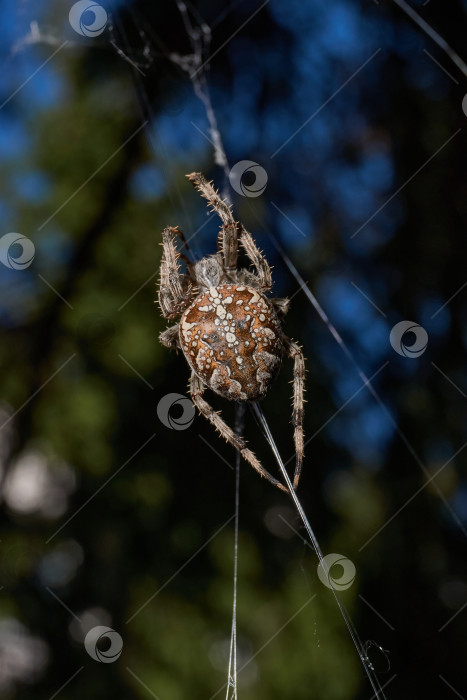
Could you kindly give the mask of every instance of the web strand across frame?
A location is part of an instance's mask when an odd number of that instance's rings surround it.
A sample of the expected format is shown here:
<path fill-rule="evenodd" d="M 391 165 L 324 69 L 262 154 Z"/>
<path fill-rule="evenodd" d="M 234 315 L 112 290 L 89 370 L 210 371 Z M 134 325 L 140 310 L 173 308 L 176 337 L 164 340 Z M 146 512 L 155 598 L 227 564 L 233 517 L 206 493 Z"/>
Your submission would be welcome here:
<path fill-rule="evenodd" d="M 397 5 L 425 32 L 447 55 L 462 73 L 467 77 L 467 65 L 438 32 L 437 32 L 409 5 L 403 0 L 392 0 Z"/>
<path fill-rule="evenodd" d="M 291 498 L 304 526 L 323 571 L 328 579 L 332 593 L 358 654 L 374 693 L 373 698 L 377 700 L 385 700 L 384 692 L 375 674 L 364 647 L 348 614 L 331 583 L 332 580 L 329 569 L 315 534 L 311 526 L 286 470 L 261 407 L 258 403 L 252 403 L 250 407 L 263 431 L 278 464 Z"/>
<path fill-rule="evenodd" d="M 467 535 L 466 530 L 461 520 L 436 482 L 431 480 L 431 474 L 418 455 L 390 411 L 382 400 L 372 384 L 370 379 L 362 369 L 349 348 L 329 318 L 316 297 L 310 289 L 298 270 L 273 233 L 268 232 L 270 239 L 291 273 L 327 328 L 330 333 L 358 374 L 364 385 L 378 404 L 388 419 L 393 429 L 398 435 L 427 479 L 450 514 L 463 533 Z"/>
<path fill-rule="evenodd" d="M 239 521 L 240 491 L 240 474 L 241 456 L 238 450 L 236 454 L 235 481 L 235 509 L 234 532 L 234 563 L 233 586 L 232 621 L 229 656 L 228 677 L 226 696 L 226 700 L 237 700 L 238 696 L 237 674 L 238 670 L 237 657 L 237 594 L 238 572 L 238 543 Z M 235 425 L 235 432 L 238 434 L 243 434 L 244 426 L 245 404 L 239 404 L 236 406 Z"/>
<path fill-rule="evenodd" d="M 230 193 L 228 186 L 230 170 L 221 134 L 219 129 L 215 112 L 213 108 L 208 85 L 205 68 L 207 61 L 206 57 L 211 43 L 211 29 L 200 17 L 198 27 L 194 26 L 190 18 L 186 3 L 182 0 L 175 0 L 190 42 L 192 53 L 183 57 L 175 53 L 170 54 L 170 60 L 174 63 L 189 76 L 195 94 L 203 104 L 209 125 L 210 141 L 213 147 L 213 154 L 214 162 L 222 168 L 224 175 L 224 181 L 222 191 L 223 198 L 231 205 Z M 195 8 L 191 8 L 193 13 Z"/>

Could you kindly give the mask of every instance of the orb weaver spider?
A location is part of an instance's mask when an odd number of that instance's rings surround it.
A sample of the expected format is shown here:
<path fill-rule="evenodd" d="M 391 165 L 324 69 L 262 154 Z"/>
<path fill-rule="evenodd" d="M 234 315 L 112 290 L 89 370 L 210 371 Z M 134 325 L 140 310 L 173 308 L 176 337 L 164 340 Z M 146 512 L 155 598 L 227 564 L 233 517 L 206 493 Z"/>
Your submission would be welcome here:
<path fill-rule="evenodd" d="M 162 233 L 163 256 L 161 261 L 158 300 L 163 316 L 170 320 L 180 317 L 179 321 L 160 334 L 160 342 L 170 349 L 181 349 L 191 369 L 189 389 L 193 402 L 199 411 L 260 475 L 282 490 L 287 491 L 286 487 L 265 469 L 242 437 L 236 434 L 203 397 L 206 387 L 224 398 L 239 402 L 255 402 L 266 395 L 284 355 L 294 359 L 292 418 L 296 456 L 296 464 L 293 482 L 294 489 L 298 487 L 304 454 L 304 434 L 303 427 L 305 362 L 301 347 L 282 332 L 281 320 L 288 311 L 289 300 L 285 298 L 269 298 L 265 296 L 272 286 L 271 268 L 245 227 L 233 218 L 231 208 L 201 173 L 186 175 L 222 221 L 218 239 L 218 252 L 193 263 L 178 251 L 177 238 L 187 247 L 183 233 L 176 227 L 166 227 Z M 239 242 L 252 263 L 254 270 L 236 268 Z M 179 263 L 180 257 L 185 260 L 186 272 L 182 274 Z"/>

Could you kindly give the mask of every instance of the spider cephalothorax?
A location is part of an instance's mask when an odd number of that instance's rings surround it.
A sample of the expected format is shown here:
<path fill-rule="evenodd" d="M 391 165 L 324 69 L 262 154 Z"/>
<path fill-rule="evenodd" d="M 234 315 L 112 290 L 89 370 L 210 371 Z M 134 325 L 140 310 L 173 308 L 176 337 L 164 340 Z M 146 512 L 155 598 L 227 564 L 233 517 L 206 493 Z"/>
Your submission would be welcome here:
<path fill-rule="evenodd" d="M 184 256 L 187 272 L 182 276 L 179 266 L 180 253 L 177 248 L 177 236 L 186 244 L 183 235 L 177 228 L 167 227 L 163 232 L 163 255 L 160 271 L 159 302 L 163 315 L 170 320 L 181 316 L 180 322 L 160 334 L 160 341 L 169 348 L 181 348 L 191 369 L 190 390 L 193 401 L 200 411 L 258 472 L 280 488 L 286 490 L 282 484 L 265 470 L 241 437 L 235 434 L 203 398 L 206 386 L 227 399 L 238 401 L 255 401 L 265 396 L 285 354 L 294 359 L 294 381 L 293 418 L 296 461 L 294 488 L 298 485 L 304 449 L 303 423 L 304 359 L 300 347 L 283 334 L 280 319 L 288 310 L 288 299 L 269 299 L 264 295 L 273 286 L 270 267 L 241 223 L 234 221 L 230 208 L 199 172 L 187 176 L 220 216 L 222 225 L 219 236 L 217 254 L 192 263 Z M 256 271 L 237 269 L 238 244 L 239 240 Z"/>

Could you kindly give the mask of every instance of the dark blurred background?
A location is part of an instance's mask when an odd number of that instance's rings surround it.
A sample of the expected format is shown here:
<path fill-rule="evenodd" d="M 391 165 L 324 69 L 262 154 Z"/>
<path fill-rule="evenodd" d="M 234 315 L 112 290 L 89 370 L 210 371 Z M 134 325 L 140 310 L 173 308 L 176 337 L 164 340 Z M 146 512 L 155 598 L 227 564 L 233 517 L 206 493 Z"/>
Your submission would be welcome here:
<path fill-rule="evenodd" d="M 155 304 L 162 227 L 180 225 L 197 257 L 214 252 L 218 223 L 183 175 L 199 169 L 232 196 L 235 211 L 274 265 L 275 295 L 294 297 L 284 329 L 302 344 L 307 358 L 306 457 L 299 495 L 325 553 L 339 553 L 355 564 L 356 577 L 340 594 L 389 699 L 467 697 L 465 654 L 467 539 L 465 315 L 466 145 L 466 76 L 393 1 L 196 2 L 188 11 L 195 29 L 203 20 L 212 30 L 212 43 L 199 76 L 208 87 L 230 167 L 245 159 L 261 165 L 268 179 L 261 196 L 235 193 L 214 161 L 206 112 L 188 76 L 170 57 L 189 54 L 193 47 L 175 2 L 76 3 L 60 1 L 2 0 L 1 6 L 0 143 L 0 294 L 1 342 L 0 451 L 2 473 L 0 596 L 0 693 L 7 699 L 145 698 L 210 700 L 225 695 L 232 612 L 235 454 L 200 416 L 182 430 L 170 428 L 181 412 L 174 404 L 164 426 L 156 412 L 170 393 L 187 396 L 188 369 L 183 357 L 160 346 L 157 337 L 165 325 Z M 238 608 L 239 697 L 245 699 L 366 699 L 373 693 L 331 593 L 318 579 L 315 558 L 290 500 L 241 463 Z M 293 455 L 290 396 L 292 364 L 288 360 L 262 407 L 285 462 Z M 411 3 L 456 52 L 465 55 L 466 1 Z M 334 339 L 273 243 L 273 236 L 288 255 L 342 337 L 362 373 Z M 248 410 L 244 431 L 268 470 L 278 472 L 269 448 Z M 115 659 L 105 658 L 111 639 L 94 640 L 94 659 L 83 645 L 84 636 L 98 625 L 114 629 Z M 209 397 L 233 424 L 233 405 Z M 390 342 L 391 328 L 403 321 L 411 322 L 415 332 L 397 327 Z M 372 378 L 373 394 L 360 374 Z"/>

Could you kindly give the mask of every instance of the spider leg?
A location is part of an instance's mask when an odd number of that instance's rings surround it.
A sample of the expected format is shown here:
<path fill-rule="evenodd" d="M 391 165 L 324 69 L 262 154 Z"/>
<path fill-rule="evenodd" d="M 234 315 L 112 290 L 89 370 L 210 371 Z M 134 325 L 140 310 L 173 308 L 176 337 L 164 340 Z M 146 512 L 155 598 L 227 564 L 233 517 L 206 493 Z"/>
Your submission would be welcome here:
<path fill-rule="evenodd" d="M 211 183 L 207 181 L 201 173 L 194 172 L 186 176 L 198 190 L 203 197 L 208 201 L 212 208 L 218 215 L 222 222 L 218 240 L 218 250 L 223 254 L 224 267 L 228 275 L 232 275 L 236 269 L 238 253 L 238 224 L 235 220 L 232 213 L 231 208 L 220 196 Z"/>
<path fill-rule="evenodd" d="M 188 255 L 191 254 L 191 248 L 190 248 L 183 232 L 178 228 L 173 228 L 172 231 L 174 235 L 179 237 L 182 242 L 182 244 Z M 192 266 L 192 262 L 190 260 L 187 255 L 179 252 L 180 259 L 183 259 L 188 266 Z"/>
<path fill-rule="evenodd" d="M 164 331 L 160 333 L 159 338 L 161 344 L 171 349 L 177 350 L 181 348 L 179 336 L 179 323 L 171 326 Z"/>
<path fill-rule="evenodd" d="M 275 486 L 284 491 L 288 492 L 285 486 L 265 470 L 252 451 L 247 448 L 244 439 L 233 432 L 217 412 L 207 403 L 203 397 L 205 387 L 203 383 L 193 370 L 190 380 L 190 391 L 193 402 L 197 407 L 200 412 L 219 432 L 223 437 L 239 451 L 242 456 L 258 473 L 269 481 Z"/>
<path fill-rule="evenodd" d="M 305 360 L 300 346 L 291 339 L 284 337 L 284 345 L 286 352 L 289 357 L 294 359 L 293 386 L 293 404 L 292 423 L 294 427 L 294 439 L 296 454 L 296 465 L 293 483 L 294 490 L 298 487 L 304 454 L 304 433 L 303 429 L 304 397 Z"/>
<path fill-rule="evenodd" d="M 191 250 L 186 239 L 184 234 L 182 230 L 177 227 L 173 229 L 173 233 L 178 236 L 181 240 L 183 245 L 187 252 Z"/>
<path fill-rule="evenodd" d="M 175 242 L 175 238 L 180 233 L 176 228 L 168 227 L 163 230 L 162 235 L 163 254 L 160 269 L 160 282 L 159 286 L 158 299 L 161 310 L 164 317 L 169 319 L 174 318 L 181 313 L 189 304 L 192 298 L 192 284 L 186 277 L 180 273 L 179 264 L 180 253 L 178 251 Z"/>
<path fill-rule="evenodd" d="M 241 233 L 240 236 L 240 241 L 246 253 L 251 261 L 257 272 L 258 283 L 263 291 L 269 290 L 272 286 L 272 278 L 271 269 L 266 259 L 256 245 L 251 234 L 240 224 Z"/>

